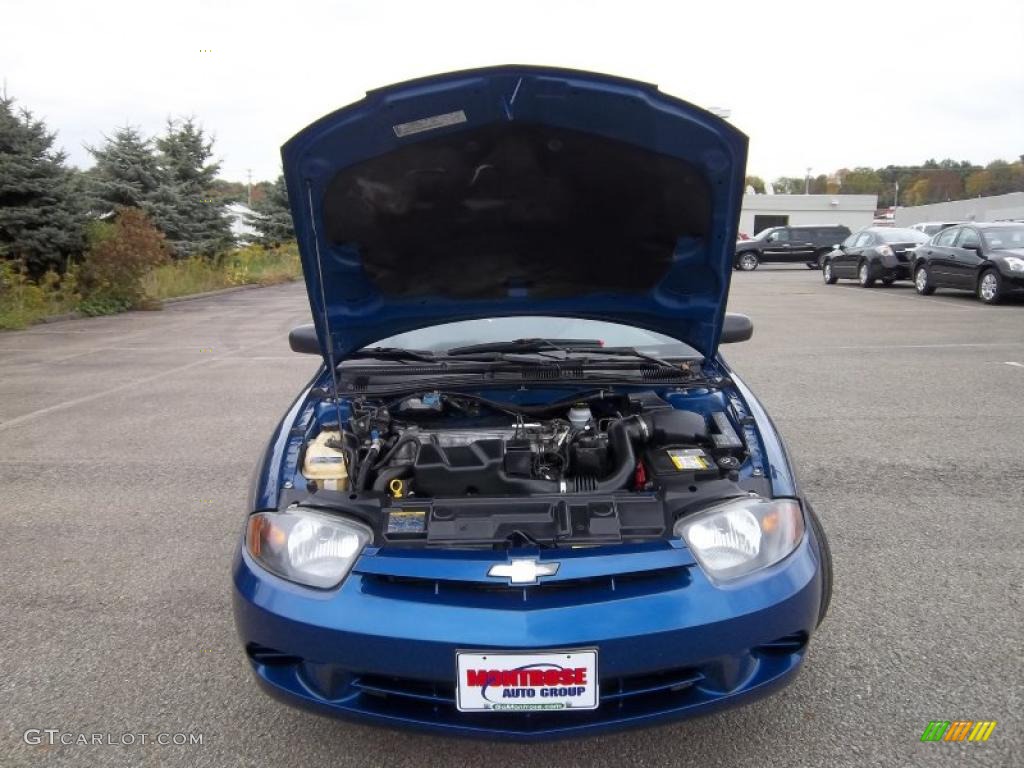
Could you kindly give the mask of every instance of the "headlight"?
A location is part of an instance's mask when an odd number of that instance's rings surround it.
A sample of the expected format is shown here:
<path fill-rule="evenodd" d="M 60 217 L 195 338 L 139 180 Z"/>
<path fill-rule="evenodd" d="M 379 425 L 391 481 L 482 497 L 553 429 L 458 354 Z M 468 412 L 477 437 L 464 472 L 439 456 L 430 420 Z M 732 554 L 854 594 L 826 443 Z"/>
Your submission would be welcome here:
<path fill-rule="evenodd" d="M 803 515 L 798 501 L 790 499 L 769 500 L 758 497 L 751 497 L 721 504 L 677 521 L 674 534 L 682 537 L 712 581 L 721 582 L 732 580 L 780 561 L 792 552 L 802 539 L 804 531 Z"/>
<path fill-rule="evenodd" d="M 882 256 L 886 257 L 890 257 L 894 255 L 893 249 L 888 245 L 882 245 L 877 248 L 877 252 Z"/>
<path fill-rule="evenodd" d="M 1011 271 L 1018 272 L 1024 272 L 1024 259 L 1010 256 L 1005 258 L 1005 261 Z"/>
<path fill-rule="evenodd" d="M 364 548 L 372 539 L 372 531 L 361 523 L 300 507 L 293 507 L 283 512 L 262 512 L 251 515 L 248 522 L 245 545 L 250 555 L 266 569 L 283 578 L 303 584 L 324 589 L 335 587 L 341 583 Z"/>

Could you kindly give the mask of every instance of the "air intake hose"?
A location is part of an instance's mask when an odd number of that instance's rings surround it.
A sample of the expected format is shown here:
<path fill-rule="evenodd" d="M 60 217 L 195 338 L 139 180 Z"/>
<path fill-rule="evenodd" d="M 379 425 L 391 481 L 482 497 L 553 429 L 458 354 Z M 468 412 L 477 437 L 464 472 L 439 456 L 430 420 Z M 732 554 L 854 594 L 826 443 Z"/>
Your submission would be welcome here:
<path fill-rule="evenodd" d="M 607 430 L 610 448 L 615 461 L 615 469 L 603 479 L 569 477 L 560 481 L 508 477 L 502 470 L 502 480 L 518 493 L 612 492 L 623 488 L 632 477 L 637 462 L 634 444 L 652 443 L 660 445 L 706 443 L 708 439 L 707 423 L 702 415 L 693 412 L 666 408 L 621 419 L 612 424 Z"/>

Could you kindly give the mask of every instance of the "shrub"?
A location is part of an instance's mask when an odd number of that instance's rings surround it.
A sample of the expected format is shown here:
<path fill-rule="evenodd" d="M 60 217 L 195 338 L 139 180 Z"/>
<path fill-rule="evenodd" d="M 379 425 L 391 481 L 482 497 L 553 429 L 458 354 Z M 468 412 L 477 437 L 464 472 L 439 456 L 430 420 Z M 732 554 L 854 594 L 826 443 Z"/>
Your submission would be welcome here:
<path fill-rule="evenodd" d="M 123 208 L 118 210 L 117 218 L 111 229 L 96 227 L 90 234 L 91 245 L 79 272 L 78 283 L 84 298 L 78 308 L 87 315 L 109 314 L 132 308 L 146 307 L 142 278 L 153 268 L 168 261 L 169 253 L 162 233 L 153 226 L 141 210 L 134 208 Z"/>
<path fill-rule="evenodd" d="M 37 284 L 28 279 L 26 267 L 18 261 L 0 261 L 0 329 L 10 329 L 23 328 L 47 316 L 62 314 L 71 311 L 77 304 L 80 297 L 76 290 L 76 276 L 73 269 L 62 276 L 52 271 L 46 272 Z"/>

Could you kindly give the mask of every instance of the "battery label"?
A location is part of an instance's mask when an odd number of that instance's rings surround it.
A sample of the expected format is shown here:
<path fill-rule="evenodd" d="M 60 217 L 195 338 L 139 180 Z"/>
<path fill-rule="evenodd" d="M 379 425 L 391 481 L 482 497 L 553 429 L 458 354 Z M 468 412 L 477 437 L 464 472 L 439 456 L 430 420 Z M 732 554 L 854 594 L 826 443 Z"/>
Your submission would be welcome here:
<path fill-rule="evenodd" d="M 713 466 L 705 453 L 699 449 L 671 449 L 666 452 L 677 470 L 706 470 Z"/>

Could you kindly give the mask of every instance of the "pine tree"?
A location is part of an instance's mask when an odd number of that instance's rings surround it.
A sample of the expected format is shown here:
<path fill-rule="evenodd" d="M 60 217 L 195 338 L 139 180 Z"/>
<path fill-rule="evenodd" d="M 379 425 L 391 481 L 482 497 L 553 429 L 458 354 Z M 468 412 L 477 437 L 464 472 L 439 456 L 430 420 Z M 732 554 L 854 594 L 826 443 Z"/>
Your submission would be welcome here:
<path fill-rule="evenodd" d="M 22 260 L 31 275 L 38 277 L 48 269 L 62 270 L 71 258 L 80 254 L 84 246 L 85 215 L 70 192 L 71 172 L 65 165 L 66 153 L 54 149 L 55 135 L 47 131 L 45 124 L 26 110 L 16 110 L 13 99 L 0 95 L 0 258 Z"/>
<path fill-rule="evenodd" d="M 86 146 L 97 163 L 90 173 L 90 206 L 97 214 L 105 214 L 117 207 L 134 207 L 144 209 L 163 182 L 162 175 L 152 141 L 143 137 L 135 127 L 127 126 L 116 130 L 112 136 L 105 136 L 104 144 L 98 148 Z"/>
<path fill-rule="evenodd" d="M 253 215 L 248 217 L 249 224 L 255 228 L 260 234 L 258 241 L 263 246 L 275 246 L 295 238 L 292 216 L 283 174 L 279 176 L 263 199 L 253 205 Z"/>
<path fill-rule="evenodd" d="M 152 195 L 146 208 L 155 223 L 166 235 L 168 243 L 176 256 L 213 255 L 231 246 L 233 242 L 229 224 L 224 215 L 224 201 L 208 194 L 220 166 L 218 162 L 211 162 L 213 143 L 191 117 L 180 121 L 168 120 L 166 134 L 156 140 L 163 183 Z"/>

